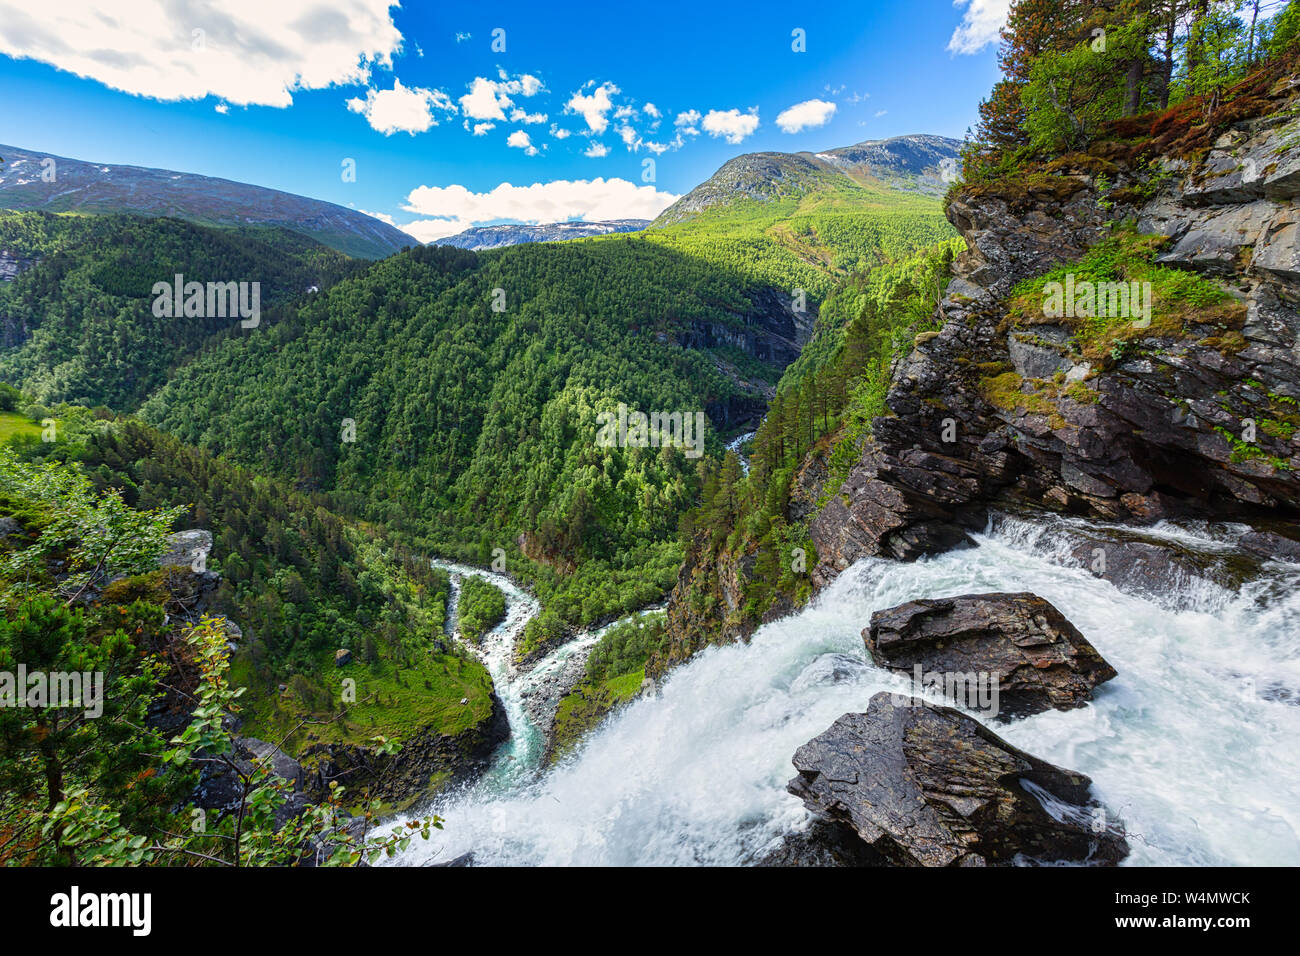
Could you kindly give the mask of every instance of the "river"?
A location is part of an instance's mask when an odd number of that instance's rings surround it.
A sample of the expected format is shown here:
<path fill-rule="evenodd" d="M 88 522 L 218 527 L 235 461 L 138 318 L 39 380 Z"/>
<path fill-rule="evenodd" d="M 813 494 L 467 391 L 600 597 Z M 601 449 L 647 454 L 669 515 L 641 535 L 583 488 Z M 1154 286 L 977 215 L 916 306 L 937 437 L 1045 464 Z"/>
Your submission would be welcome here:
<path fill-rule="evenodd" d="M 1168 590 L 1153 598 L 1127 595 L 1085 569 L 1063 567 L 1052 560 L 1059 545 L 1043 525 L 1011 520 L 978 537 L 976 547 L 907 565 L 869 558 L 854 565 L 798 614 L 760 628 L 750 643 L 709 648 L 668 675 L 657 696 L 640 698 L 600 726 L 572 757 L 543 775 L 534 770 L 538 735 L 517 722 L 519 675 L 509 673 L 507 639 L 537 605 L 507 581 L 511 615 L 483 650 L 517 733 L 490 774 L 472 787 L 438 797 L 420 811 L 442 814 L 446 830 L 412 847 L 394 862 L 412 866 L 473 851 L 476 863 L 491 865 L 723 865 L 745 863 L 810 820 L 800 801 L 785 792 L 795 749 L 879 691 L 910 692 L 910 685 L 870 664 L 860 634 L 873 612 L 916 598 L 998 591 L 1032 591 L 1054 603 L 1119 671 L 1085 709 L 1040 714 L 994 729 L 1016 747 L 1093 778 L 1095 794 L 1124 821 L 1132 849 L 1127 865 L 1299 865 L 1300 853 L 1300 566 L 1277 564 L 1236 593 L 1195 577 L 1170 581 Z M 1184 545 L 1212 552 L 1225 544 L 1211 532 L 1169 528 L 1164 533 Z"/>

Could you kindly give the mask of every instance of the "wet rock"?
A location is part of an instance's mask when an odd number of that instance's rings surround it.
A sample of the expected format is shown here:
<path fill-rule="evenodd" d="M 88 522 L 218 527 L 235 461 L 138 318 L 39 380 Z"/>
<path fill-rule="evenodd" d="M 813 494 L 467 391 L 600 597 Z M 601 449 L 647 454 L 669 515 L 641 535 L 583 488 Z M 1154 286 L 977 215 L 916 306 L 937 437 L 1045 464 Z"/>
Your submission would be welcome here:
<path fill-rule="evenodd" d="M 851 827 L 845 824 L 815 818 L 806 829 L 786 834 L 778 845 L 758 855 L 749 865 L 757 867 L 820 867 L 835 868 L 888 866 L 888 861 L 861 839 Z"/>
<path fill-rule="evenodd" d="M 800 747 L 793 758 L 798 775 L 787 786 L 810 810 L 828 820 L 850 826 L 882 859 L 895 866 L 974 866 L 1067 861 L 1113 866 L 1129 853 L 1122 831 L 1091 796 L 1088 777 L 1062 769 L 1014 748 L 974 720 L 954 710 L 888 694 L 876 694 L 865 713 L 843 715 L 827 731 Z"/>
<path fill-rule="evenodd" d="M 1184 594 L 1196 579 L 1233 592 L 1260 573 L 1262 565 L 1257 548 L 1275 547 L 1281 555 L 1286 547 L 1263 534 L 1232 532 L 1229 526 L 1215 526 L 1197 522 L 1187 523 L 1187 533 L 1173 537 L 1177 524 L 1167 527 L 1164 536 L 1156 530 L 1099 525 L 1051 515 L 1009 514 L 994 514 L 992 528 L 999 531 L 1029 531 L 1042 542 L 1035 550 L 1044 557 L 1065 566 L 1083 568 L 1125 592 L 1162 602 L 1171 594 Z"/>
<path fill-rule="evenodd" d="M 1294 528 L 1289 535 L 1272 531 L 1252 531 L 1243 536 L 1239 543 L 1242 548 L 1251 553 L 1268 559 L 1300 564 L 1300 528 Z"/>
<path fill-rule="evenodd" d="M 879 665 L 910 676 L 920 676 L 923 684 L 937 684 L 956 704 L 1005 719 L 1030 715 L 1050 709 L 1067 710 L 1087 705 L 1096 686 L 1117 676 L 1115 671 L 1077 629 L 1052 604 L 1032 593 L 971 595 L 914 601 L 874 614 L 863 636 L 873 660 Z"/>
<path fill-rule="evenodd" d="M 471 851 L 460 855 L 450 860 L 438 862 L 431 862 L 425 865 L 433 868 L 450 867 L 471 867 L 475 865 L 475 860 L 474 853 Z"/>

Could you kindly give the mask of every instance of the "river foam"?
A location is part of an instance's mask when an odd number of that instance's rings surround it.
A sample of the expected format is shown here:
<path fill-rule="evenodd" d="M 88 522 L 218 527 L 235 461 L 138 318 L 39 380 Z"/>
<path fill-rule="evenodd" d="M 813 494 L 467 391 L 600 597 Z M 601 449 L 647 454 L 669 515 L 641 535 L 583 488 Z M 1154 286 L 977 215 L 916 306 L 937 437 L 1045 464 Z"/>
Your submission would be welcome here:
<path fill-rule="evenodd" d="M 1044 759 L 1093 777 L 1095 793 L 1125 824 L 1133 850 L 1128 865 L 1300 865 L 1300 599 L 1300 566 L 1270 564 L 1267 576 L 1234 593 L 1196 579 L 1179 579 L 1159 601 L 1127 595 L 1085 570 L 1052 564 L 1052 542 L 1013 523 L 977 538 L 977 547 L 906 565 L 869 558 L 851 567 L 801 613 L 761 628 L 749 644 L 710 648 L 670 674 L 657 697 L 639 699 L 603 724 L 570 759 L 543 775 L 521 771 L 536 746 L 505 745 L 513 772 L 492 774 L 468 790 L 442 795 L 425 808 L 445 817 L 445 830 L 411 848 L 394 862 L 415 866 L 472 851 L 479 865 L 726 865 L 746 862 L 810 819 L 799 801 L 785 792 L 794 750 L 848 711 L 861 711 L 876 691 L 909 692 L 909 685 L 869 663 L 860 634 L 873 612 L 915 598 L 998 591 L 1033 591 L 1055 604 L 1118 670 L 1119 676 L 1099 689 L 1091 706 L 1071 712 L 1050 712 L 993 728 L 1012 743 Z M 1223 543 L 1191 531 L 1169 530 L 1183 542 L 1212 550 Z M 507 706 L 514 727 L 520 709 Z"/>

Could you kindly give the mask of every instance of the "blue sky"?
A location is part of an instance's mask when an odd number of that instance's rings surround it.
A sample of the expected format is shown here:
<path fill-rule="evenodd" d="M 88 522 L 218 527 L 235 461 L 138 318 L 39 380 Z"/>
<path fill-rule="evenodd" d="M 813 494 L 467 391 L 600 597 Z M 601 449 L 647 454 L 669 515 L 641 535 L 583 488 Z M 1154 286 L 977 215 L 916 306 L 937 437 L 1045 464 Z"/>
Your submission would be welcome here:
<path fill-rule="evenodd" d="M 288 190 L 379 214 L 426 240 L 484 221 L 650 216 L 736 154 L 759 150 L 812 151 L 908 133 L 963 135 L 996 77 L 994 38 L 1009 0 L 706 4 L 659 0 L 650 4 L 389 4 L 384 0 L 63 0 L 54 14 L 0 0 L 0 142 L 86 160 L 179 169 Z M 355 182 L 346 177 L 345 160 L 355 160 Z M 803 31 L 805 50 L 795 52 L 796 30 Z"/>

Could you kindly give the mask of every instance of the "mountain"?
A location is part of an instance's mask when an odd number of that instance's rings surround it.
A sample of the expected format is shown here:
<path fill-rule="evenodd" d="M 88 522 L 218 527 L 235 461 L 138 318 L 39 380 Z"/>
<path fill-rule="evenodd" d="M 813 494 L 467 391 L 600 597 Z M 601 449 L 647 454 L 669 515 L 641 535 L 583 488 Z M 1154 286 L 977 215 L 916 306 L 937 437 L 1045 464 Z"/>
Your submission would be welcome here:
<path fill-rule="evenodd" d="M 473 250 L 492 249 L 527 243 L 560 241 L 618 233 L 636 232 L 644 229 L 650 224 L 650 220 L 630 219 L 594 222 L 567 222 L 535 225 L 507 224 L 471 228 L 456 235 L 433 241 L 430 245 L 451 246 Z"/>
<path fill-rule="evenodd" d="M 781 372 L 807 340 L 815 311 L 797 312 L 787 298 L 745 276 L 634 236 L 613 236 L 571 243 L 534 243 L 480 253 L 448 247 L 421 246 L 378 263 L 310 297 L 295 312 L 250 333 L 226 337 L 182 367 L 141 407 L 140 416 L 186 442 L 330 496 L 343 512 L 401 531 L 411 547 L 488 564 L 499 547 L 512 571 L 531 583 L 554 617 L 573 627 L 637 609 L 664 596 L 676 573 L 676 519 L 699 493 L 701 461 L 719 456 L 723 437 L 758 419 Z M 705 424 L 687 447 L 665 448 L 658 440 L 603 443 L 600 416 L 623 406 L 631 413 L 679 415 Z"/>
<path fill-rule="evenodd" d="M 745 273 L 796 296 L 799 289 L 819 302 L 845 280 L 882 264 L 900 262 L 921 249 L 957 236 L 943 215 L 942 204 L 926 184 L 940 175 L 929 163 L 957 156 L 958 142 L 931 136 L 917 136 L 855 146 L 825 154 L 829 159 L 808 153 L 756 153 L 739 156 L 727 162 L 711 177 L 664 211 L 643 234 L 646 239 Z"/>
<path fill-rule="evenodd" d="M 134 166 L 111 166 L 44 154 L 0 144 L 0 209 L 87 213 L 125 213 L 151 217 L 171 217 L 211 226 L 278 226 L 310 237 L 349 256 L 370 259 L 383 258 L 419 242 L 392 226 L 363 213 L 337 205 L 271 189 L 201 175 Z M 42 173 L 51 169 L 55 181 L 46 182 Z"/>
<path fill-rule="evenodd" d="M 166 380 L 172 369 L 193 357 L 215 336 L 249 334 L 231 310 L 208 316 L 155 315 L 154 283 L 173 283 L 176 273 L 199 283 L 246 283 L 250 294 L 256 282 L 261 321 L 272 322 L 280 306 L 328 286 L 365 265 L 303 235 L 276 227 L 215 228 L 172 219 L 116 215 L 57 215 L 46 212 L 0 211 L 0 280 L 0 323 L 0 376 L 44 404 L 67 402 L 130 411 Z"/>
<path fill-rule="evenodd" d="M 655 229 L 686 221 L 709 209 L 746 199 L 764 201 L 803 197 L 811 193 L 853 186 L 913 193 L 934 197 L 942 196 L 948 187 L 944 177 L 944 162 L 954 163 L 960 158 L 961 141 L 933 135 L 914 135 L 861 143 L 816 154 L 767 152 L 746 154 L 728 161 L 711 178 L 674 203 L 651 224 Z"/>

